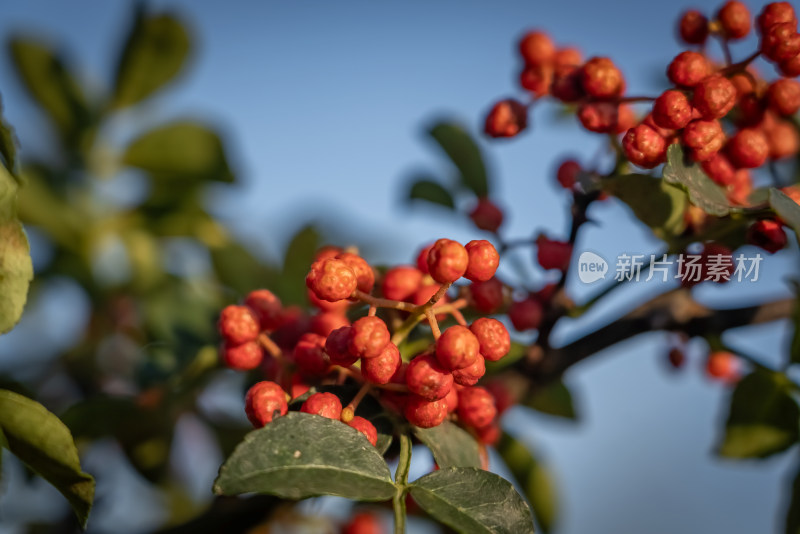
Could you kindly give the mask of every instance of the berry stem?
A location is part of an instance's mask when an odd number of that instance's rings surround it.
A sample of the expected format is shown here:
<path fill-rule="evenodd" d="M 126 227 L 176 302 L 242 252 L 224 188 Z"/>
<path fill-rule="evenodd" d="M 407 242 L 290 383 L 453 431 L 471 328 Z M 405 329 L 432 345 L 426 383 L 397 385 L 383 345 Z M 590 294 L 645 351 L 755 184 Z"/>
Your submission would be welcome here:
<path fill-rule="evenodd" d="M 411 445 L 411 441 L 408 435 L 404 433 L 399 435 L 400 443 L 400 449 L 397 469 L 395 475 L 396 492 L 393 499 L 394 519 L 394 534 L 405 534 L 406 508 L 405 497 L 407 489 L 407 481 L 410 468 L 412 450 Z"/>
<path fill-rule="evenodd" d="M 440 328 L 439 327 L 438 322 L 432 308 L 425 308 L 425 315 L 428 321 L 434 337 L 434 339 L 438 340 L 441 334 Z"/>
<path fill-rule="evenodd" d="M 433 307 L 446 293 L 450 287 L 451 287 L 452 283 L 446 283 L 448 284 L 443 284 L 431 298 L 425 306 L 429 309 Z"/>
<path fill-rule="evenodd" d="M 723 34 L 714 32 L 714 35 L 718 38 L 724 57 L 726 65 L 729 66 L 732 64 L 732 57 L 729 45 L 728 40 Z"/>
<path fill-rule="evenodd" d="M 364 383 L 361 387 L 356 395 L 350 402 L 347 407 L 351 409 L 354 413 L 361 401 L 371 389 L 372 384 L 368 383 Z"/>
<path fill-rule="evenodd" d="M 368 316 L 370 316 L 371 317 L 376 315 L 377 313 L 377 307 L 375 306 L 370 306 L 368 312 Z"/>
<path fill-rule="evenodd" d="M 452 310 L 451 314 L 458 324 L 463 326 L 467 326 L 467 322 L 463 314 L 458 310 Z"/>
<path fill-rule="evenodd" d="M 282 351 L 274 341 L 265 333 L 261 333 L 258 338 L 258 341 L 263 348 L 273 357 L 278 360 L 280 360 L 282 356 Z"/>
<path fill-rule="evenodd" d="M 399 301 L 376 297 L 356 289 L 353 294 L 353 296 L 375 308 L 388 308 L 412 312 L 416 310 L 417 306 L 413 304 Z"/>
<path fill-rule="evenodd" d="M 734 64 L 730 64 L 726 67 L 720 70 L 720 73 L 724 75 L 734 74 L 738 72 L 744 72 L 747 66 L 761 55 L 761 51 L 759 49 L 743 60 Z"/>

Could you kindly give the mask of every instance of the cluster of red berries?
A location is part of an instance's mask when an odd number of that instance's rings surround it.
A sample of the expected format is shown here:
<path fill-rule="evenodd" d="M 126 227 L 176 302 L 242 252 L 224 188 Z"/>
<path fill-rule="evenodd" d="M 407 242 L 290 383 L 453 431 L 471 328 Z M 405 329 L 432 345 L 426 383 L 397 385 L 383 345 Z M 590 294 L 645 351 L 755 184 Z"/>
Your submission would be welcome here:
<path fill-rule="evenodd" d="M 731 385 L 736 383 L 741 377 L 741 363 L 739 357 L 731 352 L 723 350 L 711 350 L 705 359 L 704 368 L 706 374 L 710 379 Z M 686 362 L 686 354 L 685 347 L 681 346 L 675 346 L 668 351 L 667 356 L 667 361 L 672 368 L 677 370 L 683 368 Z"/>
<path fill-rule="evenodd" d="M 308 393 L 309 387 L 341 384 L 349 380 L 361 385 L 358 395 L 345 407 L 335 393 L 317 392 L 306 397 L 299 410 L 342 421 L 364 434 L 373 445 L 377 442 L 377 430 L 370 421 L 355 414 L 359 403 L 369 393 L 386 407 L 403 414 L 410 423 L 422 427 L 435 427 L 449 417 L 471 430 L 482 443 L 494 442 L 499 436 L 495 397 L 478 383 L 486 371 L 485 361 L 498 361 L 509 352 L 511 341 L 506 327 L 496 319 L 482 316 L 468 324 L 459 310 L 469 304 L 466 298 L 451 299 L 447 290 L 463 277 L 474 285 L 493 284 L 500 259 L 496 248 L 487 240 L 475 240 L 463 245 L 450 239 L 440 239 L 420 252 L 415 266 L 400 265 L 379 273 L 355 253 L 328 247 L 318 252 L 306 278 L 309 300 L 316 312 L 310 316 L 296 307 L 286 307 L 268 290 L 255 290 L 246 297 L 242 305 L 230 305 L 222 310 L 217 327 L 224 340 L 220 354 L 226 366 L 239 370 L 261 368 L 267 379 L 257 383 L 246 393 L 246 414 L 257 428 L 288 412 L 290 401 Z M 429 325 L 435 341 L 405 362 L 398 347 L 417 323 Z M 453 317 L 455 323 L 440 331 L 438 322 Z M 460 287 L 462 295 L 470 290 Z M 502 283 L 499 296 L 502 302 Z"/>
<path fill-rule="evenodd" d="M 668 145 L 679 142 L 691 158 L 700 163 L 705 173 L 725 189 L 731 203 L 746 206 L 753 187 L 750 170 L 793 156 L 800 151 L 800 134 L 788 118 L 800 109 L 800 83 L 792 78 L 800 75 L 800 40 L 794 8 L 788 2 L 774 2 L 765 6 L 754 22 L 761 39 L 759 49 L 748 58 L 738 63 L 719 65 L 704 54 L 704 49 L 684 51 L 674 57 L 666 69 L 673 86 L 657 97 L 625 97 L 625 78 L 611 59 L 597 56 L 583 62 L 580 52 L 573 48 L 557 48 L 548 35 L 538 31 L 528 32 L 518 44 L 524 65 L 520 77 L 520 85 L 529 92 L 533 101 L 548 95 L 561 102 L 576 105 L 577 118 L 588 131 L 622 135 L 621 145 L 625 156 L 631 163 L 643 168 L 653 168 L 665 162 Z M 741 39 L 750 33 L 753 20 L 747 7 L 739 1 L 731 0 L 722 5 L 712 21 L 695 9 L 685 12 L 679 21 L 679 35 L 688 45 L 703 45 L 710 34 L 723 41 L 727 51 L 727 41 Z M 486 118 L 485 133 L 493 137 L 513 137 L 527 125 L 528 106 L 510 98 L 496 103 Z M 749 66 L 759 55 L 774 63 L 781 76 L 770 82 L 764 80 Z M 559 180 L 565 188 L 573 188 L 578 169 L 568 167 L 559 172 Z M 639 119 L 629 104 L 636 102 L 653 102 L 649 113 Z"/>

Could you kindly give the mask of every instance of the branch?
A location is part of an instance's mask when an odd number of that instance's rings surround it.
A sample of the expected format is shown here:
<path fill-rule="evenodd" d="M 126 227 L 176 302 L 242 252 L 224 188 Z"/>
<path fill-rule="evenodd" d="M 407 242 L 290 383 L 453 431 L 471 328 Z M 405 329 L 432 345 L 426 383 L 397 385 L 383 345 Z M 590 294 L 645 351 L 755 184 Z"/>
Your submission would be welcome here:
<path fill-rule="evenodd" d="M 710 309 L 694 301 L 689 290 L 681 288 L 667 292 L 638 307 L 615 321 L 562 347 L 549 349 L 543 352 L 532 350 L 531 357 L 519 361 L 517 368 L 537 383 L 546 383 L 558 378 L 571 366 L 611 346 L 644 333 L 655 331 L 668 331 L 683 332 L 690 336 L 718 335 L 729 329 L 750 325 L 765 323 L 789 317 L 795 307 L 795 299 L 788 298 L 746 307 L 723 309 Z"/>

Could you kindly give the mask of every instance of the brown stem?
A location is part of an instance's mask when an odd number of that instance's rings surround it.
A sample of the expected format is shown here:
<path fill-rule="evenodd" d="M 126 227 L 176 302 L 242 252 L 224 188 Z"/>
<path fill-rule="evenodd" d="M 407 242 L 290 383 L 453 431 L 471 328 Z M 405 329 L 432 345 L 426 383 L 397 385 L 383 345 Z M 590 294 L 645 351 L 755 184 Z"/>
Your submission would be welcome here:
<path fill-rule="evenodd" d="M 428 321 L 434 337 L 437 341 L 441 334 L 437 319 L 434 312 L 432 308 L 425 308 L 425 315 Z"/>
<path fill-rule="evenodd" d="M 410 303 L 376 297 L 356 289 L 353 294 L 354 297 L 368 304 L 377 308 L 388 308 L 411 312 L 416 310 L 417 306 Z"/>
<path fill-rule="evenodd" d="M 276 359 L 280 360 L 282 357 L 282 351 L 274 341 L 265 333 L 261 333 L 258 338 L 259 343 L 270 355 Z"/>

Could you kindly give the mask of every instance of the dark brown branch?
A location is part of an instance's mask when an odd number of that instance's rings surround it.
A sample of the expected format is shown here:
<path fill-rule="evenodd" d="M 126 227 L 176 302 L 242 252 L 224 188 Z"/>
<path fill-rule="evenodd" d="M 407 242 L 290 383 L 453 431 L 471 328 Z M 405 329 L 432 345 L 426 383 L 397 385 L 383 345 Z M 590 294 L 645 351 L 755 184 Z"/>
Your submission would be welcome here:
<path fill-rule="evenodd" d="M 517 368 L 538 384 L 543 384 L 558 378 L 571 366 L 611 346 L 644 333 L 656 331 L 668 331 L 683 332 L 690 336 L 709 335 L 718 335 L 729 329 L 768 322 L 790 317 L 796 301 L 790 298 L 745 307 L 725 309 L 710 309 L 694 301 L 689 290 L 677 289 L 659 296 L 626 314 L 617 320 L 560 348 L 547 349 L 543 353 L 533 350 L 529 359 L 520 361 Z"/>

